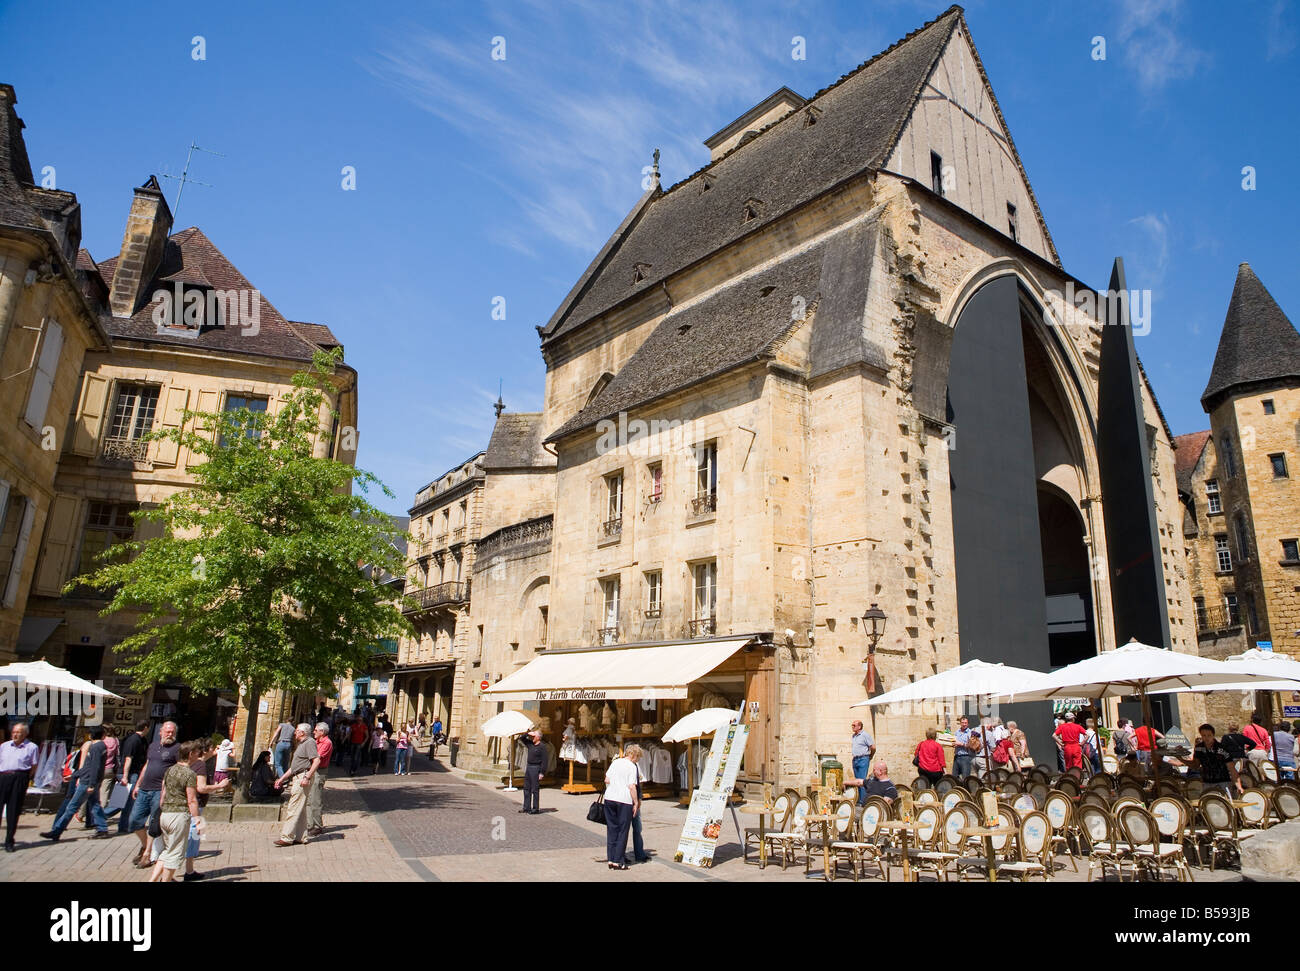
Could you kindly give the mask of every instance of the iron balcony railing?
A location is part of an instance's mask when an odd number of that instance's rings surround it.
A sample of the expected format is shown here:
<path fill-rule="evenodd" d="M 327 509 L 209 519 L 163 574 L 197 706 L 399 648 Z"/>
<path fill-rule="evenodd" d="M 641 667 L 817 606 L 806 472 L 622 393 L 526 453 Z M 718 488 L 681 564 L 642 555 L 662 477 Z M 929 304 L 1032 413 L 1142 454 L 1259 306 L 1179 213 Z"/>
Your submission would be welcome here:
<path fill-rule="evenodd" d="M 700 618 L 689 621 L 690 638 L 698 638 L 716 635 L 716 618 Z"/>
<path fill-rule="evenodd" d="M 403 613 L 412 613 L 441 606 L 465 603 L 470 599 L 470 583 L 466 581 L 454 581 L 441 583 L 415 591 L 407 596 L 416 604 L 404 608 Z"/>
<path fill-rule="evenodd" d="M 109 437 L 104 440 L 101 453 L 102 457 L 106 459 L 143 463 L 148 461 L 148 453 L 149 441 L 142 439 L 135 439 L 124 437 Z"/>
<path fill-rule="evenodd" d="M 621 516 L 605 520 L 602 525 L 602 534 L 604 538 L 612 538 L 621 536 L 623 520 Z"/>
<path fill-rule="evenodd" d="M 702 515 L 716 511 L 717 505 L 717 494 L 713 492 L 699 495 L 692 500 L 692 513 L 695 515 Z"/>
<path fill-rule="evenodd" d="M 1241 626 L 1240 608 L 1230 609 L 1224 606 L 1197 608 L 1196 613 L 1197 632 L 1202 633 L 1219 631 Z"/>
<path fill-rule="evenodd" d="M 603 645 L 612 644 L 617 642 L 618 634 L 618 626 L 599 628 L 598 635 L 599 643 Z"/>

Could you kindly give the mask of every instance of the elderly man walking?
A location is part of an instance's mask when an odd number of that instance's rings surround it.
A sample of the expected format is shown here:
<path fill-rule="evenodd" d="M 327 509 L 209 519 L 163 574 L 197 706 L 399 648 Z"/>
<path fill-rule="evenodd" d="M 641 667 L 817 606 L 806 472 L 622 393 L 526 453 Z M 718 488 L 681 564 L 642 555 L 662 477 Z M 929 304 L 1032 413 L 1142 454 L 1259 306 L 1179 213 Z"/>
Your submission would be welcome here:
<path fill-rule="evenodd" d="M 311 736 L 312 726 L 306 723 L 297 725 L 293 736 L 296 745 L 288 769 L 275 783 L 276 790 L 280 790 L 288 783 L 290 790 L 290 798 L 285 814 L 281 837 L 273 843 L 277 846 L 287 846 L 306 842 L 308 795 L 320 763 L 320 758 L 315 741 Z"/>
<path fill-rule="evenodd" d="M 178 727 L 175 722 L 167 721 L 160 726 L 158 738 L 146 749 L 146 759 L 131 794 L 134 802 L 127 829 L 138 834 L 141 851 L 136 863 L 139 868 L 152 869 L 153 864 L 150 860 L 150 838 L 147 832 L 148 821 L 154 809 L 159 805 L 164 776 L 169 768 L 177 763 L 179 751 L 179 744 L 177 738 Z"/>
<path fill-rule="evenodd" d="M 322 720 L 316 724 L 313 732 L 319 759 L 319 763 L 312 780 L 307 802 L 307 836 L 312 837 L 320 835 L 323 831 L 322 795 L 334 745 L 329 738 L 329 725 Z"/>
<path fill-rule="evenodd" d="M 22 811 L 25 794 L 37 767 L 40 749 L 28 739 L 28 726 L 22 722 L 14 722 L 10 729 L 10 740 L 0 744 L 0 806 L 3 806 L 6 818 L 6 832 L 4 846 L 5 852 L 15 852 L 15 837 L 18 819 Z"/>

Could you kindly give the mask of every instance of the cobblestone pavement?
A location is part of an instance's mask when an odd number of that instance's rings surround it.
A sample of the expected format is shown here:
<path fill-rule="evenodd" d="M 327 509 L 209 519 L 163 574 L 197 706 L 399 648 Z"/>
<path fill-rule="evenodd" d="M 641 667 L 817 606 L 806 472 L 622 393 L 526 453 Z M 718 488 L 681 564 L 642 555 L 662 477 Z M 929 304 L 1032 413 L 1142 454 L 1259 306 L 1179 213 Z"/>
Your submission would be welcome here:
<path fill-rule="evenodd" d="M 616 873 L 604 867 L 605 830 L 584 818 L 593 796 L 569 795 L 552 788 L 542 789 L 542 816 L 521 815 L 522 792 L 506 793 L 494 785 L 470 781 L 442 763 L 418 757 L 411 776 L 335 774 L 325 789 L 326 833 L 304 846 L 274 847 L 278 823 L 210 823 L 196 867 L 213 882 L 270 881 L 587 881 L 610 882 L 691 881 L 821 881 L 820 857 L 806 875 L 802 861 L 783 872 L 778 863 L 765 869 L 743 864 L 733 822 L 728 818 L 713 869 L 702 871 L 671 862 L 686 811 L 671 800 L 650 800 L 644 807 L 644 837 L 653 862 Z M 93 841 L 76 823 L 56 845 L 38 837 L 52 822 L 51 814 L 21 816 L 16 854 L 0 854 L 0 881 L 96 881 L 145 882 L 148 873 L 130 866 L 139 841 L 133 836 Z M 1241 879 L 1235 871 L 1196 869 L 1196 882 L 1216 882 Z M 1067 865 L 1056 873 L 1057 881 L 1073 882 L 1086 880 L 1086 861 L 1077 874 Z M 751 817 L 740 816 L 741 826 L 755 824 Z"/>

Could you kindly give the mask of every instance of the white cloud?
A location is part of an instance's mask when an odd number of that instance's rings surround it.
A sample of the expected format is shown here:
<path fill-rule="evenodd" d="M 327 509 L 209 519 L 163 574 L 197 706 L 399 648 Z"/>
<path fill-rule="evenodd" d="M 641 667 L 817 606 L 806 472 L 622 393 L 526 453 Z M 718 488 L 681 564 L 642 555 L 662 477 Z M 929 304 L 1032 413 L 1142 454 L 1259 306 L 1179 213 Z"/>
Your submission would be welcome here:
<path fill-rule="evenodd" d="M 1183 0 L 1123 0 L 1118 31 L 1124 61 L 1136 72 L 1139 86 L 1146 93 L 1157 92 L 1172 82 L 1189 78 L 1206 68 L 1210 62 L 1209 54 L 1193 46 L 1177 29 Z"/>
<path fill-rule="evenodd" d="M 1158 214 L 1150 212 L 1130 220 L 1128 225 L 1135 225 L 1146 237 L 1140 268 L 1147 283 L 1154 288 L 1163 284 L 1169 264 L 1170 252 L 1170 220 L 1167 214 Z"/>

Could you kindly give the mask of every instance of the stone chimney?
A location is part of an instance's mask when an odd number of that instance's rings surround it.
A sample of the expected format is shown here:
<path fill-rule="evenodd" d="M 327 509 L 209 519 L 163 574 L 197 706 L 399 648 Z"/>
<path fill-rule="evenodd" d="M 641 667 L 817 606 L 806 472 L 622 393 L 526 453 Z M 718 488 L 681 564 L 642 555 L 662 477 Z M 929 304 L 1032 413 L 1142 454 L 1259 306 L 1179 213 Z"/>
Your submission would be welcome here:
<path fill-rule="evenodd" d="M 143 288 L 147 286 L 162 259 L 165 244 L 172 226 L 172 215 L 155 176 L 150 176 L 149 180 L 135 191 L 109 296 L 109 306 L 114 316 L 127 317 L 133 314 L 141 302 Z"/>

